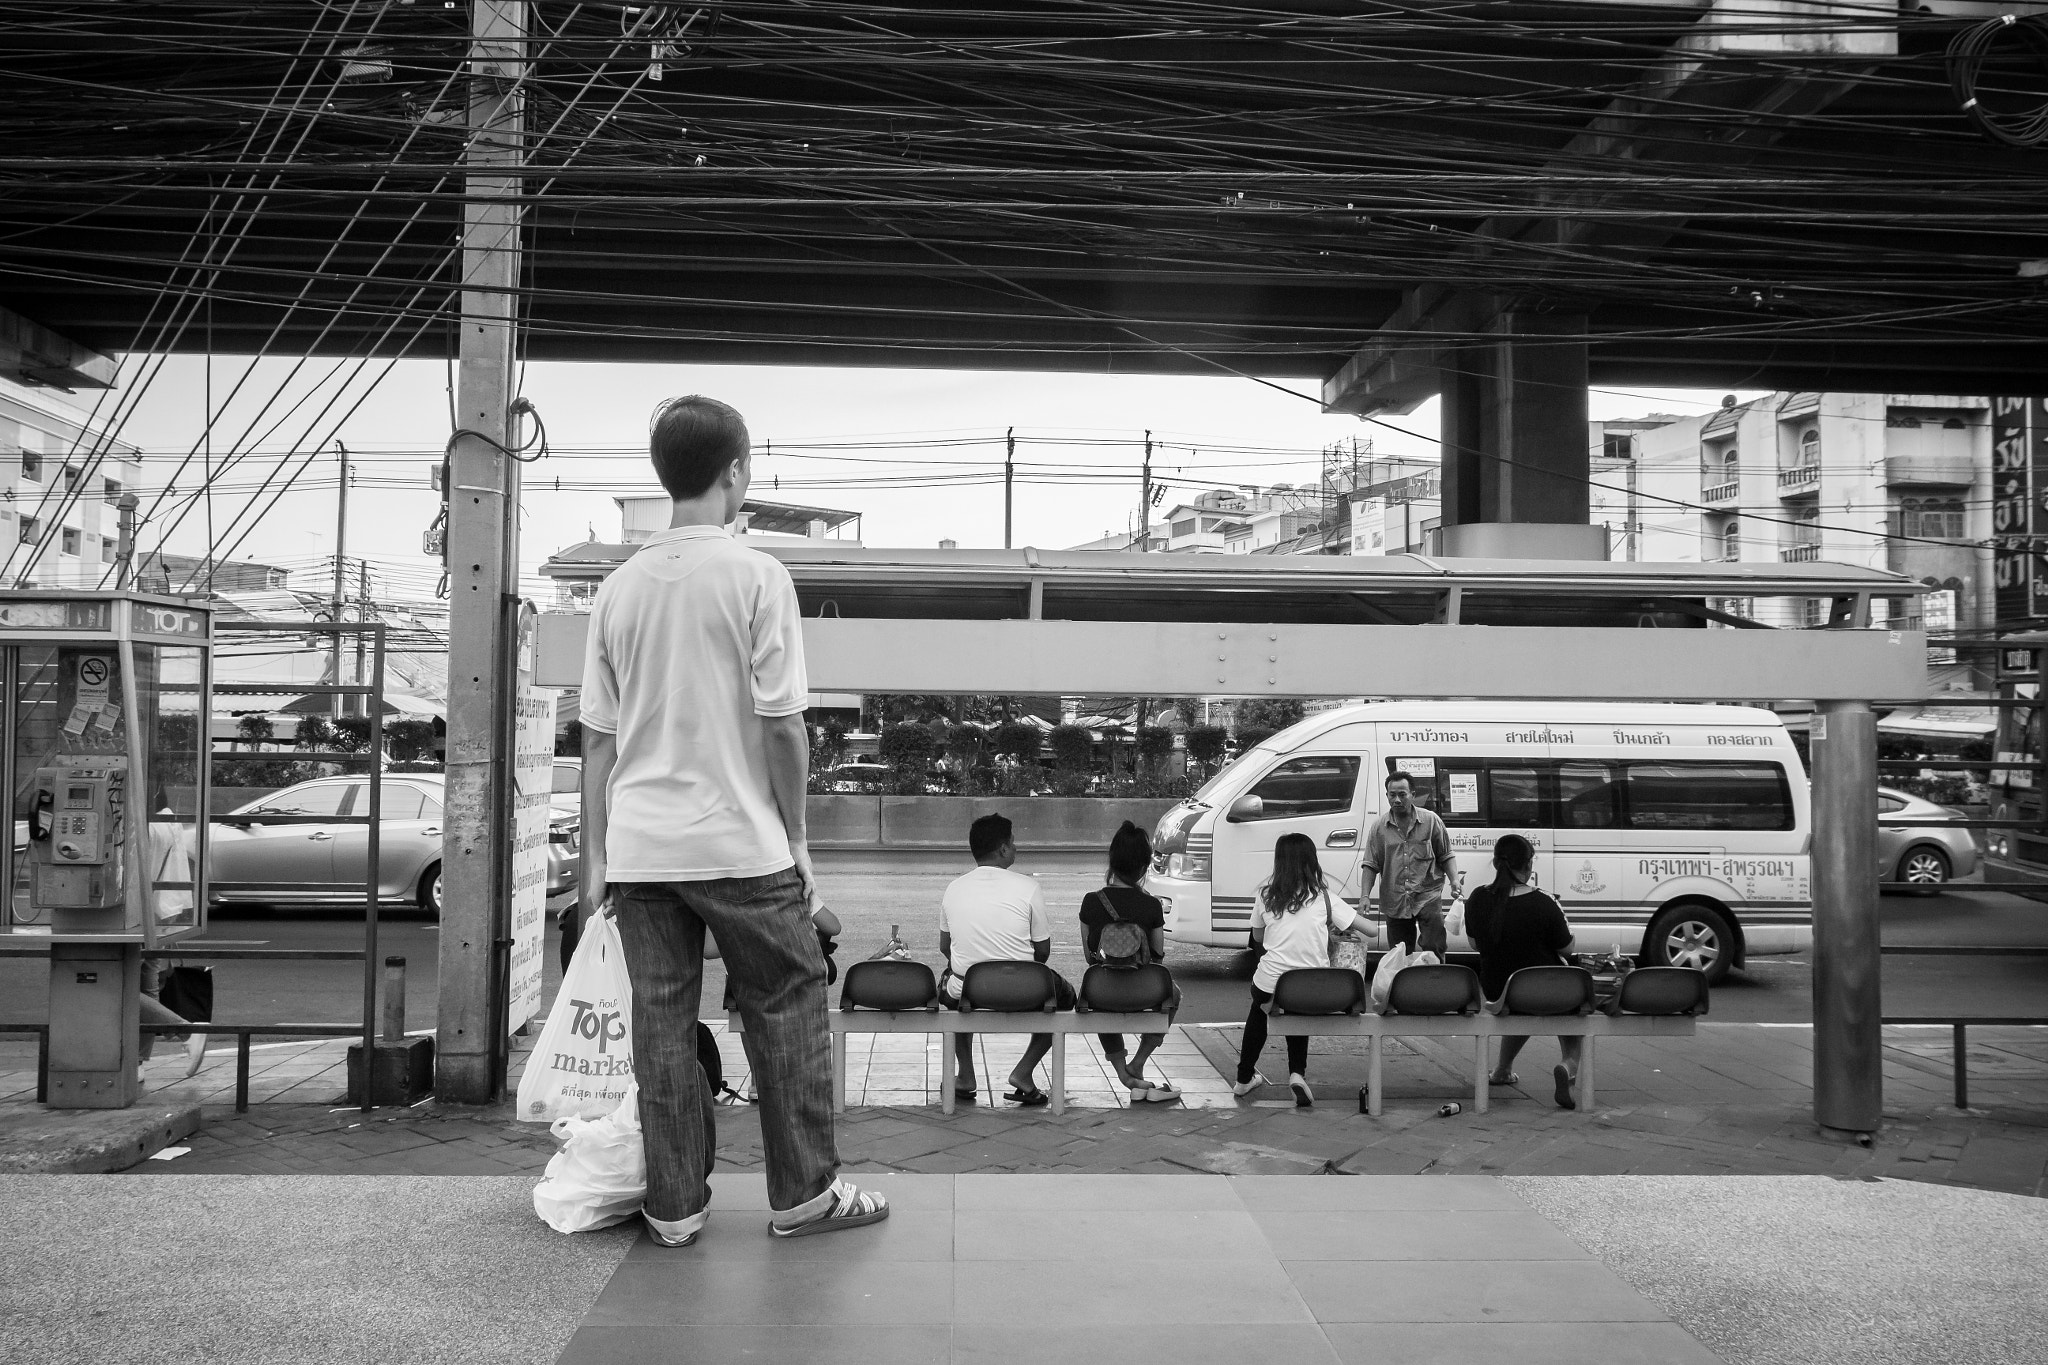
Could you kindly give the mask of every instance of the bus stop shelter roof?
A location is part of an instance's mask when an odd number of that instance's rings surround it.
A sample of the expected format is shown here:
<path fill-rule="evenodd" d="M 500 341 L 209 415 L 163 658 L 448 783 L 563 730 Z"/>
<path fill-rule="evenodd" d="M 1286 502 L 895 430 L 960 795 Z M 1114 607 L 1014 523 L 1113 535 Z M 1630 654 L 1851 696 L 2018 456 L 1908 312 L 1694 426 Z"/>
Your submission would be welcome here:
<path fill-rule="evenodd" d="M 1586 315 L 1592 382 L 1987 393 L 2048 390 L 2037 267 L 2048 184 L 2039 153 L 1992 142 L 1965 115 L 1941 59 L 1954 35 L 1990 11 L 1970 0 L 1901 7 L 1821 3 L 1286 0 L 1258 7 L 964 3 L 653 6 L 535 0 L 517 58 L 478 78 L 484 94 L 517 80 L 525 112 L 523 350 L 528 359 L 924 365 L 1295 377 L 1311 391 L 1372 347 L 1490 335 L 1518 310 Z M 242 0 L 53 0 L 12 16 L 0 52 L 13 96 L 0 111 L 0 303 L 50 348 L 441 357 L 455 344 L 470 6 Z M 2037 103 L 2016 46 L 1985 67 L 1984 108 Z M 47 361 L 51 382 L 94 382 L 90 354 Z"/>

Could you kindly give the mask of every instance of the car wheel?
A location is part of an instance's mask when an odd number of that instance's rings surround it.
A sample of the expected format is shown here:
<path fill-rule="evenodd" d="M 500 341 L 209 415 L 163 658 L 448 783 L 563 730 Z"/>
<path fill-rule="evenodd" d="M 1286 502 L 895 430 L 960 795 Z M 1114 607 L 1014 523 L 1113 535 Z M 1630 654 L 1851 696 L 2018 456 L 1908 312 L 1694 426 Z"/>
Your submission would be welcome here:
<path fill-rule="evenodd" d="M 1732 926 L 1722 913 L 1709 905 L 1694 903 L 1668 907 L 1653 920 L 1645 940 L 1644 955 L 1648 964 L 1697 968 L 1705 973 L 1710 984 L 1719 984 L 1731 970 L 1735 939 Z"/>
<path fill-rule="evenodd" d="M 1919 893 L 1925 895 L 1939 894 L 1939 887 L 1948 881 L 1951 875 L 1951 863 L 1945 852 L 1931 845 L 1921 845 L 1908 850 L 1900 859 L 1895 880 L 1927 888 Z"/>
<path fill-rule="evenodd" d="M 437 922 L 441 919 L 442 903 L 442 865 L 438 861 L 430 866 L 422 876 L 418 892 L 418 903 L 421 910 L 432 920 Z"/>

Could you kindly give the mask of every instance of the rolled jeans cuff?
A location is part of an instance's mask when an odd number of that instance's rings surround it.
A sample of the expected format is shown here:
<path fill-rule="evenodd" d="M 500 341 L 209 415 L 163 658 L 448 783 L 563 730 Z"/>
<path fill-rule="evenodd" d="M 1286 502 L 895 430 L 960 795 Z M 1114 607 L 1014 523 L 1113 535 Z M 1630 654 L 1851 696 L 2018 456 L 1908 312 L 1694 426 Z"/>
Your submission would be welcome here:
<path fill-rule="evenodd" d="M 657 1232 L 671 1239 L 679 1239 L 702 1231 L 708 1222 L 709 1212 L 707 1208 L 685 1218 L 669 1220 L 656 1218 L 643 1212 L 643 1219 Z"/>

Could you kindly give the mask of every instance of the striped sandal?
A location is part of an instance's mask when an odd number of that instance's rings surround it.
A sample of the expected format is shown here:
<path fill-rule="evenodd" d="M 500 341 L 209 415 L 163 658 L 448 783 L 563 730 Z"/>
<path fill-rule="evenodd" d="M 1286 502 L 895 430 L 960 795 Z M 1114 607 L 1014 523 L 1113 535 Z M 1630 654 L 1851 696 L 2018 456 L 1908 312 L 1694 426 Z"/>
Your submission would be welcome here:
<path fill-rule="evenodd" d="M 836 1180 L 829 1191 L 832 1198 L 825 1211 L 797 1223 L 788 1225 L 771 1222 L 770 1231 L 773 1236 L 787 1238 L 835 1231 L 880 1222 L 889 1216 L 889 1204 L 880 1193 L 862 1191 L 848 1181 Z"/>

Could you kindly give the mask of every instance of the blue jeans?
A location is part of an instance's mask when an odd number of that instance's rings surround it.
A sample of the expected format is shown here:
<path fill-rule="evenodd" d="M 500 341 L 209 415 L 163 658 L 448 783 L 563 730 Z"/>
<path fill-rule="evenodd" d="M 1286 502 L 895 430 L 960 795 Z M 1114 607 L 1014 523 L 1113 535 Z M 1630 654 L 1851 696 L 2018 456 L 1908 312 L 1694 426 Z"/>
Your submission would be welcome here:
<path fill-rule="evenodd" d="M 826 1012 L 824 959 L 807 913 L 799 877 L 793 869 L 760 877 L 619 885 L 617 920 L 632 988 L 633 1049 L 648 1172 L 647 1214 L 662 1220 L 686 1219 L 706 1209 L 716 1144 L 713 1097 L 694 1044 L 702 980 L 704 934 L 708 928 L 718 943 L 744 1029 L 743 1044 L 757 1083 L 769 1198 L 775 1211 L 792 1209 L 822 1195 L 835 1179 L 838 1165 L 831 1105 L 831 1047 Z"/>

